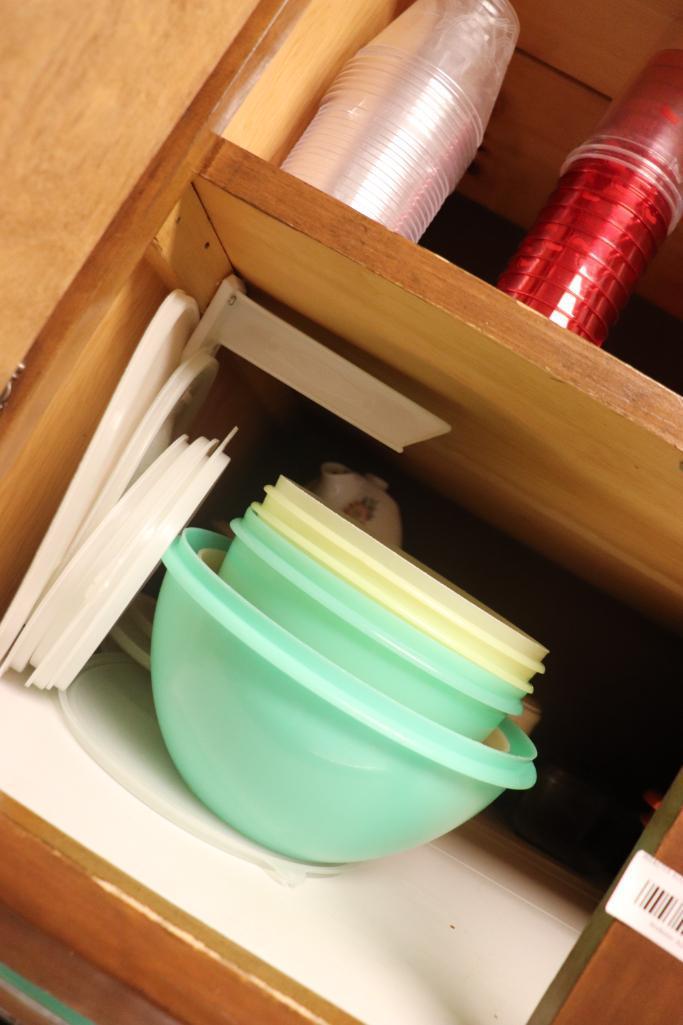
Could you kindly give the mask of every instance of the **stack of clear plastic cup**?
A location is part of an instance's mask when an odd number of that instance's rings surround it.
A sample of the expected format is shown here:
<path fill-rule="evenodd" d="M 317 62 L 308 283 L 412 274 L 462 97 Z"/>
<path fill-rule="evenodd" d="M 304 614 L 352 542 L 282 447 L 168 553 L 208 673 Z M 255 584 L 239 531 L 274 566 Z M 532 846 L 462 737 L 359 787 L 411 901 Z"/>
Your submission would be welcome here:
<path fill-rule="evenodd" d="M 557 187 L 499 281 L 499 288 L 595 344 L 601 345 L 646 267 L 683 213 L 683 50 L 667 50 L 656 55 L 623 96 L 609 110 L 593 136 L 569 155 Z"/>
<path fill-rule="evenodd" d="M 283 164 L 283 169 L 416 242 L 471 163 L 481 140 L 519 32 L 518 18 L 507 0 L 418 0 L 370 44 L 361 50 L 344 68 L 323 99 L 316 116 Z"/>

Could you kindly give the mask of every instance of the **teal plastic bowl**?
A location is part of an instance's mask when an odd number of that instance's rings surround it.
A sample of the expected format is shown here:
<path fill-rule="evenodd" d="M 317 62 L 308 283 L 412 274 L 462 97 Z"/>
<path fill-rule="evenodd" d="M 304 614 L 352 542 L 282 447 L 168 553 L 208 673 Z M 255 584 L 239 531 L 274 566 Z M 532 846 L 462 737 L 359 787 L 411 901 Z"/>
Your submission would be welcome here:
<path fill-rule="evenodd" d="M 205 548 L 227 550 L 228 542 L 220 535 L 192 529 L 177 538 L 164 557 L 166 569 L 154 620 L 151 660 L 154 698 L 161 730 L 174 763 L 195 794 L 220 817 L 248 837 L 282 854 L 307 862 L 334 863 L 375 858 L 418 845 L 451 830 L 489 805 L 505 788 L 526 789 L 535 783 L 534 744 L 513 724 L 505 720 L 500 728 L 510 748 L 506 753 L 458 735 L 412 711 L 349 674 L 294 637 L 243 598 L 204 563 L 198 553 Z"/>
<path fill-rule="evenodd" d="M 317 563 L 249 510 L 243 519 L 231 522 L 235 537 L 221 567 L 220 576 L 247 599 L 290 632 L 356 676 L 421 714 L 472 739 L 483 740 L 508 716 L 522 714 L 521 691 L 425 635 Z"/>

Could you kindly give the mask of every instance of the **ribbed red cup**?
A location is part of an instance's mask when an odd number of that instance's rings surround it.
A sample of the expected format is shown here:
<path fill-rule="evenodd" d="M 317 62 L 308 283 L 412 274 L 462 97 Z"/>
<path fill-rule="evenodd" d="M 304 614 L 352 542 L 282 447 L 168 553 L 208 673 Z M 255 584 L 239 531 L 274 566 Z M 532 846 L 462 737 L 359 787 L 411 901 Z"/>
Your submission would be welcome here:
<path fill-rule="evenodd" d="M 536 278 L 527 274 L 505 273 L 504 278 L 506 291 L 535 298 L 539 302 L 556 309 L 575 320 L 585 312 L 589 312 L 601 322 L 606 333 L 618 315 L 613 306 L 602 294 L 598 294 L 585 280 L 579 283 L 574 279 L 571 286 L 542 278 Z"/>
<path fill-rule="evenodd" d="M 578 231 L 570 226 L 554 224 L 544 225 L 537 222 L 532 233 L 526 237 L 522 244 L 525 252 L 528 246 L 532 246 L 537 250 L 557 253 L 558 249 L 570 249 L 604 264 L 631 292 L 642 271 L 642 260 L 639 256 L 635 265 L 626 259 L 623 252 L 612 245 L 583 232 Z"/>
<path fill-rule="evenodd" d="M 649 245 L 651 239 L 656 250 L 667 236 L 667 221 L 654 211 L 651 204 L 647 209 L 647 215 L 640 209 L 629 208 L 620 203 L 604 200 L 595 193 L 562 185 L 556 189 L 555 196 L 556 209 L 565 209 L 575 211 L 583 211 L 584 215 L 603 220 L 631 233 L 637 232 L 637 241 Z"/>
<path fill-rule="evenodd" d="M 571 226 L 573 230 L 579 230 L 592 237 L 608 243 L 620 251 L 635 265 L 640 261 L 643 270 L 658 249 L 654 238 L 650 233 L 638 230 L 638 225 L 623 226 L 611 220 L 594 216 L 580 208 L 561 207 L 555 203 L 548 204 L 538 219 L 538 223 L 551 223 Z"/>
<path fill-rule="evenodd" d="M 557 187 L 501 279 L 499 286 L 555 320 L 600 345 L 604 323 L 610 324 L 663 241 L 683 215 L 683 49 L 662 50 L 653 56 L 616 101 L 610 106 L 592 134 L 568 155 Z"/>
<path fill-rule="evenodd" d="M 586 258 L 577 257 L 573 260 L 571 253 L 563 252 L 562 257 L 552 261 L 536 256 L 518 256 L 516 275 L 523 274 L 538 278 L 552 284 L 558 284 L 562 287 L 567 287 L 571 293 L 588 300 L 591 295 L 600 302 L 607 301 L 612 307 L 612 320 L 616 320 L 621 307 L 629 296 L 617 278 L 612 277 L 608 278 L 599 272 L 591 271 Z M 511 273 L 507 271 L 500 279 L 501 286 L 506 287 Z M 567 271 L 571 272 L 571 280 L 569 286 L 565 284 Z"/>
<path fill-rule="evenodd" d="M 592 189 L 568 183 L 563 178 L 555 193 L 557 205 L 583 209 L 594 216 L 605 217 L 618 224 L 631 224 L 634 215 L 642 224 L 644 229 L 650 232 L 660 242 L 666 237 L 669 223 L 666 216 L 650 203 L 646 203 L 634 194 L 620 199 L 608 199 Z"/>
<path fill-rule="evenodd" d="M 648 265 L 639 246 L 627 239 L 622 239 L 622 245 L 618 246 L 614 240 L 596 236 L 583 224 L 585 230 L 581 230 L 572 224 L 555 221 L 546 221 L 542 214 L 534 226 L 529 238 L 556 242 L 576 248 L 588 256 L 599 258 L 603 261 L 610 259 L 614 261 L 612 273 L 622 279 L 622 267 L 627 275 L 629 271 L 634 280 L 638 279 Z"/>
<path fill-rule="evenodd" d="M 653 208 L 666 223 L 671 217 L 671 207 L 666 198 L 653 187 L 651 182 L 639 179 L 636 175 L 632 175 L 627 183 L 620 179 L 615 179 L 612 173 L 605 170 L 605 158 L 582 157 L 580 161 L 569 165 L 561 176 L 562 186 L 569 188 L 578 188 L 587 190 L 598 195 L 605 200 L 627 206 L 634 202 L 639 203 L 646 201 L 643 211 L 646 216 L 651 216 L 647 212 L 646 207 Z"/>
<path fill-rule="evenodd" d="M 638 280 L 666 236 L 672 215 L 656 186 L 622 163 L 608 159 L 590 157 L 571 164 L 499 281 L 498 287 L 560 323 L 600 346 Z"/>
<path fill-rule="evenodd" d="M 639 276 L 639 272 L 631 268 L 623 260 L 620 253 L 611 247 L 605 247 L 600 252 L 591 239 L 584 248 L 574 239 L 570 245 L 566 240 L 556 241 L 553 237 L 547 238 L 538 236 L 533 237 L 527 236 L 518 249 L 517 256 L 540 258 L 566 263 L 563 257 L 585 262 L 587 266 L 593 265 L 606 270 L 599 270 L 600 275 L 609 270 L 609 278 L 620 282 L 629 296 Z"/>
<path fill-rule="evenodd" d="M 614 305 L 617 312 L 628 299 L 630 292 L 618 277 L 612 274 L 606 275 L 604 265 L 591 258 L 575 252 L 567 248 L 562 249 L 551 261 L 544 252 L 534 252 L 530 246 L 529 249 L 520 249 L 517 255 L 517 271 L 535 276 L 548 278 L 551 274 L 555 275 L 555 268 L 562 268 L 562 273 L 568 270 L 574 275 L 585 277 L 604 292 L 606 296 Z"/>

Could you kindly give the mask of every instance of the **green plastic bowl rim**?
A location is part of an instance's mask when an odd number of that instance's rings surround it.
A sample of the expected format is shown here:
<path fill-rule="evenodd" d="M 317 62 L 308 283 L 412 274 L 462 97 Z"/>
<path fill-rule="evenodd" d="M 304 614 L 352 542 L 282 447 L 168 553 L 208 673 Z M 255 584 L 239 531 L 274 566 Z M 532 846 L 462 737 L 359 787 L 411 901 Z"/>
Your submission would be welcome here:
<path fill-rule="evenodd" d="M 285 547 L 296 550 L 298 556 L 313 563 L 315 571 L 327 575 L 334 576 L 331 571 L 315 563 L 311 556 L 300 550 L 261 519 L 254 508 L 250 508 L 242 519 L 234 519 L 229 525 L 237 537 L 260 558 L 308 596 L 356 629 L 387 647 L 444 685 L 458 691 L 483 704 L 510 715 L 521 715 L 523 709 L 521 691 L 519 698 L 492 693 L 483 680 L 481 684 L 459 677 L 456 682 L 446 677 L 421 657 L 400 646 L 379 627 L 348 606 L 340 599 L 329 593 L 282 557 L 259 538 L 252 533 L 251 524 L 255 520 L 266 534 L 277 535 L 277 541 Z M 378 606 L 380 613 L 386 617 L 397 618 L 390 610 Z M 367 604 L 377 604 L 371 597 L 361 594 L 360 598 Z M 406 632 L 420 632 L 411 624 L 405 623 Z M 448 652 L 455 657 L 454 661 L 466 659 L 457 652 Z M 352 585 L 339 581 L 343 586 L 353 590 Z M 438 646 L 438 641 L 426 638 Z"/>
<path fill-rule="evenodd" d="M 162 560 L 174 580 L 220 625 L 298 684 L 380 734 L 447 769 L 497 787 L 515 789 L 529 789 L 537 779 L 533 761 L 537 753 L 534 744 L 515 723 L 505 719 L 499 728 L 510 746 L 509 752 L 499 751 L 457 733 L 415 712 L 355 677 L 305 644 L 248 602 L 202 561 L 198 553 L 205 549 L 228 550 L 230 541 L 222 535 L 197 528 L 187 528 L 168 548 Z"/>

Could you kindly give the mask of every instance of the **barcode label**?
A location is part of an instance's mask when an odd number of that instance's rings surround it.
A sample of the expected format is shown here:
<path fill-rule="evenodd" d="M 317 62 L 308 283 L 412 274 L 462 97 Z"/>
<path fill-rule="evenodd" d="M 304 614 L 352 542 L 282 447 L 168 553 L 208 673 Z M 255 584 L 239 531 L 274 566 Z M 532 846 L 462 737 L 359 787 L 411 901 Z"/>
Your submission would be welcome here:
<path fill-rule="evenodd" d="M 606 906 L 607 912 L 655 943 L 678 959 L 683 961 L 683 876 L 645 852 L 638 850 L 629 864 Z"/>
<path fill-rule="evenodd" d="M 639 895 L 638 906 L 644 909 L 647 913 L 652 915 L 664 925 L 668 925 L 673 931 L 680 933 L 683 929 L 683 900 L 677 900 L 673 895 L 655 882 L 648 880 L 643 886 Z"/>

